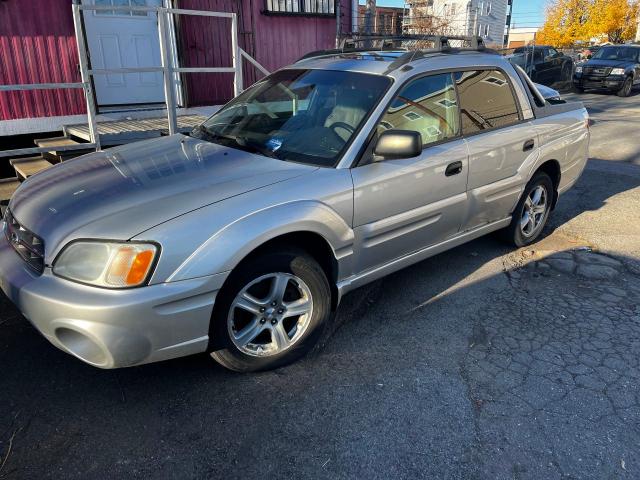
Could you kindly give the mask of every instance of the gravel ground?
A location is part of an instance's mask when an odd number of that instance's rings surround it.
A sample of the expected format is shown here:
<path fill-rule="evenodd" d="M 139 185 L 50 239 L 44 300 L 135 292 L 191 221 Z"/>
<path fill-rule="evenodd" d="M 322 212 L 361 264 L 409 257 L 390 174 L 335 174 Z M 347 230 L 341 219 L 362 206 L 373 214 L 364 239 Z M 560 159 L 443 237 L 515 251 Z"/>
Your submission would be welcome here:
<path fill-rule="evenodd" d="M 562 198 L 541 241 L 529 248 L 513 251 L 488 236 L 392 275 L 346 297 L 333 333 L 316 353 L 285 369 L 254 375 L 238 375 L 220 369 L 205 355 L 123 370 L 101 372 L 51 347 L 4 298 L 0 299 L 0 478 L 234 478 L 256 476 L 287 478 L 381 478 L 574 479 L 640 478 L 640 142 L 637 138 L 640 94 L 627 99 L 588 93 L 581 96 L 593 112 L 591 160 L 579 184 Z"/>

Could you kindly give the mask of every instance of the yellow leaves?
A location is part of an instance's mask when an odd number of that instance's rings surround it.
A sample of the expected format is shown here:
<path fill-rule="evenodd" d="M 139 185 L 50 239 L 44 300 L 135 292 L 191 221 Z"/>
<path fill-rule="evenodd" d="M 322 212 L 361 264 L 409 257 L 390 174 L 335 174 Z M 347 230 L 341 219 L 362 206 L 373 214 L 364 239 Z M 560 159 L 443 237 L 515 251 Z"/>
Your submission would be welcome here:
<path fill-rule="evenodd" d="M 634 38 L 637 26 L 638 12 L 638 5 L 637 0 L 631 3 L 626 0 L 593 0 L 589 14 L 590 21 L 587 25 L 589 34 L 593 37 L 606 36 L 608 41 L 616 43 L 620 43 Z"/>
<path fill-rule="evenodd" d="M 638 19 L 638 0 L 556 0 L 551 2 L 547 9 L 545 21 L 536 38 L 536 43 L 542 43 L 562 47 L 573 45 L 578 41 L 588 41 L 592 38 L 601 38 L 616 43 L 620 43 L 634 38 L 636 31 Z"/>

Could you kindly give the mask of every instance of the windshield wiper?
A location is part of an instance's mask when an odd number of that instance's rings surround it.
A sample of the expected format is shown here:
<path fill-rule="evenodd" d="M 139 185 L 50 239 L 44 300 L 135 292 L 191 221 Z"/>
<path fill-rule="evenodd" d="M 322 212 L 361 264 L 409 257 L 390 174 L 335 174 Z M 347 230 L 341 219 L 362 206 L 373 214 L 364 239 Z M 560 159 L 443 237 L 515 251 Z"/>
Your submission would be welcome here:
<path fill-rule="evenodd" d="M 271 158 L 280 159 L 276 152 L 255 144 L 244 137 L 239 136 L 225 135 L 213 132 L 209 130 L 203 125 L 199 125 L 193 130 L 200 134 L 198 138 L 227 146 L 233 147 L 252 153 L 256 153 Z"/>
<path fill-rule="evenodd" d="M 197 137 L 209 141 L 222 140 L 228 140 L 233 142 L 238 143 L 237 137 L 226 135 L 220 134 L 209 130 L 203 125 L 199 125 L 193 129 L 202 136 Z"/>

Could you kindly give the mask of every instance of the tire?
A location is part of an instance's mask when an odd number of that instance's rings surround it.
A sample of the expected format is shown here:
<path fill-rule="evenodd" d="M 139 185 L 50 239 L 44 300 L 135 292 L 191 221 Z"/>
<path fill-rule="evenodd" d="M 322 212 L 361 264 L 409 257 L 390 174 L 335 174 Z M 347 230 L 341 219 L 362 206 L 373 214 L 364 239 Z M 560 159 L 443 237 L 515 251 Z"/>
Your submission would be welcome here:
<path fill-rule="evenodd" d="M 631 93 L 632 88 L 633 84 L 633 81 L 631 77 L 627 77 L 622 87 L 616 92 L 617 96 L 622 97 L 628 97 Z"/>
<path fill-rule="evenodd" d="M 322 335 L 331 317 L 331 291 L 326 274 L 316 260 L 302 250 L 288 249 L 261 254 L 244 261 L 232 273 L 216 299 L 210 327 L 211 357 L 226 368 L 238 372 L 250 372 L 274 369 L 292 363 L 313 349 Z M 290 315 L 295 309 L 308 313 Z"/>
<path fill-rule="evenodd" d="M 521 197 L 512 215 L 512 220 L 509 226 L 503 230 L 503 239 L 519 248 L 533 243 L 540 235 L 543 230 L 549 215 L 555 194 L 553 184 L 551 179 L 545 172 L 538 171 L 527 184 Z M 544 211 L 533 214 L 533 224 L 529 222 L 523 227 L 523 223 L 525 220 L 525 212 L 532 218 L 532 211 L 529 206 L 531 201 L 527 201 L 534 192 L 539 191 L 540 187 L 543 189 L 544 201 Z"/>

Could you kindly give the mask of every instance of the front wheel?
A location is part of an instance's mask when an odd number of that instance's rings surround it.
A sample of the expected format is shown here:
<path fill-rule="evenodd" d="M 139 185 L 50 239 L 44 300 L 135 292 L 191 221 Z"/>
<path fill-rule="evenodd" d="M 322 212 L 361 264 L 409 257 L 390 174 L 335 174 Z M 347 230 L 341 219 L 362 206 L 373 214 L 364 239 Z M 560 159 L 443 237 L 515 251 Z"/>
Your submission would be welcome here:
<path fill-rule="evenodd" d="M 627 77 L 622 87 L 617 91 L 617 95 L 620 97 L 628 97 L 631 93 L 632 87 L 633 82 L 631 77 Z"/>
<path fill-rule="evenodd" d="M 213 313 L 210 334 L 215 346 L 210 355 L 219 363 L 230 370 L 245 372 L 273 369 L 295 361 L 314 347 L 328 322 L 331 312 L 331 292 L 326 274 L 316 260 L 304 252 L 293 249 L 286 251 L 279 251 L 256 256 L 242 263 L 231 275 L 217 298 Z"/>
<path fill-rule="evenodd" d="M 518 247 L 522 247 L 532 243 L 539 237 L 549 216 L 554 194 L 553 184 L 549 176 L 543 172 L 537 172 L 526 186 L 523 194 L 512 215 L 512 220 L 509 226 L 503 232 L 506 240 Z"/>

